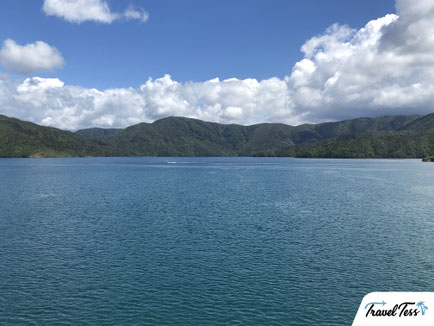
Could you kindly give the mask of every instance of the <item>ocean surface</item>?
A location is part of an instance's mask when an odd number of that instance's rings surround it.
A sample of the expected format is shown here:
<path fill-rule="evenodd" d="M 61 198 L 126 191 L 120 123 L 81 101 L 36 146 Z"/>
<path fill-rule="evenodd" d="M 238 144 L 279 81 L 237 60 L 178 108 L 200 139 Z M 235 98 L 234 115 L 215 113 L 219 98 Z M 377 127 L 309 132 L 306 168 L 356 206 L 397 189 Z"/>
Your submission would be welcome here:
<path fill-rule="evenodd" d="M 416 160 L 329 160 L 274 158 L 75 158 L 71 159 L 0 159 L 0 325 L 323 325 L 350 325 L 364 295 L 372 291 L 434 291 L 434 165 Z"/>

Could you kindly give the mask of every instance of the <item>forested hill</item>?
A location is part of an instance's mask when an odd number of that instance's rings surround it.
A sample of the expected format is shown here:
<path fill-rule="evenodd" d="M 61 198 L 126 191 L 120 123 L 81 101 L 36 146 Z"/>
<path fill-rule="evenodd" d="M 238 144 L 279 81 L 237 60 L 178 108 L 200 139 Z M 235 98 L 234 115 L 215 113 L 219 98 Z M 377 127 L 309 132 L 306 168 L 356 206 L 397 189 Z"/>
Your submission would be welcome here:
<path fill-rule="evenodd" d="M 111 155 L 112 146 L 97 139 L 93 139 L 79 135 L 75 133 L 50 127 L 46 127 L 12 118 L 0 115 L 0 157 L 60 157 L 83 156 L 98 156 Z"/>
<path fill-rule="evenodd" d="M 194 119 L 175 117 L 164 118 L 153 123 L 141 123 L 127 128 L 104 140 L 109 142 L 121 151 L 123 155 L 181 156 L 236 156 L 240 155 L 247 156 L 256 155 L 266 151 L 270 154 L 276 150 L 296 145 L 316 142 L 321 140 L 357 134 L 372 131 L 393 131 L 402 129 L 406 125 L 421 117 L 417 115 L 409 116 L 385 116 L 373 118 L 362 118 L 338 122 L 315 124 L 306 124 L 295 127 L 283 124 L 273 123 L 266 123 L 247 126 L 212 123 Z M 86 130 L 80 130 L 79 133 L 84 134 Z"/>
<path fill-rule="evenodd" d="M 426 116 L 413 115 L 403 116 L 384 116 L 372 118 L 361 118 L 343 121 L 295 126 L 275 123 L 266 123 L 247 126 L 232 124 L 221 124 L 180 117 L 169 117 L 150 123 L 140 123 L 124 129 L 113 129 L 93 128 L 80 130 L 75 133 L 54 128 L 46 127 L 0 115 L 0 157 L 57 157 L 80 156 L 283 156 L 306 157 L 404 157 L 412 158 L 434 155 L 434 113 Z"/>

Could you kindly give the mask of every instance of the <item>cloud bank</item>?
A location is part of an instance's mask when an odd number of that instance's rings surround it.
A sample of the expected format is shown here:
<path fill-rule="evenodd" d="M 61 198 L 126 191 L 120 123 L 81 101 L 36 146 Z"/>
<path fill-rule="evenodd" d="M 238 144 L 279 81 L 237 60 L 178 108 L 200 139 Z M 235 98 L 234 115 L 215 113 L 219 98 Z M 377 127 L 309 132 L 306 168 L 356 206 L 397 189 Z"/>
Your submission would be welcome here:
<path fill-rule="evenodd" d="M 276 78 L 260 81 L 253 79 L 231 79 L 220 81 L 216 79 L 204 82 L 179 83 L 173 80 L 168 74 L 163 77 L 155 80 L 150 79 L 138 88 L 109 89 L 104 91 L 73 86 L 66 86 L 59 79 L 34 77 L 25 79 L 23 83 L 13 82 L 7 79 L 0 80 L 0 106 L 3 114 L 26 119 L 34 122 L 66 129 L 75 129 L 93 126 L 106 127 L 123 127 L 144 121 L 151 121 L 168 116 L 174 115 L 198 118 L 209 121 L 251 123 L 267 120 L 297 122 L 296 118 L 291 121 L 291 104 L 288 94 L 286 82 Z"/>
<path fill-rule="evenodd" d="M 18 44 L 13 40 L 8 39 L 4 41 L 3 46 L 0 50 L 0 63 L 6 67 L 10 71 L 20 74 L 32 74 L 45 71 L 51 71 L 56 68 L 61 68 L 64 64 L 64 60 L 60 52 L 55 48 L 42 41 L 38 41 L 34 43 L 28 44 L 23 46 Z"/>
<path fill-rule="evenodd" d="M 396 0 L 397 12 L 369 22 L 359 30 L 337 24 L 330 27 L 325 32 L 310 39 L 301 48 L 305 58 L 295 64 L 290 74 L 283 79 L 275 78 L 260 81 L 253 79 L 215 79 L 203 82 L 177 82 L 168 75 L 154 80 L 150 79 L 138 88 L 128 88 L 101 90 L 66 85 L 58 79 L 28 78 L 23 83 L 6 78 L 0 79 L 0 107 L 5 114 L 47 125 L 68 129 L 74 129 L 94 126 L 105 127 L 123 127 L 143 121 L 151 121 L 171 115 L 183 116 L 224 123 L 250 124 L 260 122 L 282 122 L 292 124 L 337 120 L 366 116 L 377 116 L 383 114 L 394 114 L 429 113 L 434 111 L 434 13 L 434 2 L 430 0 L 411 1 L 407 0 Z"/>
<path fill-rule="evenodd" d="M 116 12 L 112 12 L 107 2 L 102 0 L 44 0 L 42 9 L 45 14 L 49 16 L 56 16 L 70 22 L 79 24 L 87 21 L 91 21 L 109 24 L 116 20 L 124 19 L 129 20 L 137 20 L 143 22 L 147 21 L 149 17 L 148 13 L 142 9 L 137 9 L 131 5 L 122 13 Z"/>

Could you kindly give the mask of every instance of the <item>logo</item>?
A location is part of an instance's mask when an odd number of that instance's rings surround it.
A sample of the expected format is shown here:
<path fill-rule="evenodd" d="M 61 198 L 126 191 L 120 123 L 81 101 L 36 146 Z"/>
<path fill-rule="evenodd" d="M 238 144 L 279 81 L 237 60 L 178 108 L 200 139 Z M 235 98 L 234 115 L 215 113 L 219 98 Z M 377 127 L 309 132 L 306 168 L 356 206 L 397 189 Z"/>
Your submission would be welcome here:
<path fill-rule="evenodd" d="M 402 317 L 409 317 L 416 316 L 420 313 L 425 316 L 425 313 L 428 308 L 423 301 L 415 302 L 403 302 L 399 304 L 395 304 L 392 309 L 386 309 L 376 308 L 380 305 L 384 307 L 387 303 L 383 300 L 382 302 L 372 302 L 365 305 L 365 309 L 367 309 L 366 317 L 379 317 L 386 316 L 393 317 L 397 316 L 401 318 Z"/>
<path fill-rule="evenodd" d="M 362 301 L 352 326 L 375 325 L 415 325 L 434 325 L 434 311 L 430 313 L 429 307 L 434 305 L 434 292 L 375 292 L 367 295 Z"/>

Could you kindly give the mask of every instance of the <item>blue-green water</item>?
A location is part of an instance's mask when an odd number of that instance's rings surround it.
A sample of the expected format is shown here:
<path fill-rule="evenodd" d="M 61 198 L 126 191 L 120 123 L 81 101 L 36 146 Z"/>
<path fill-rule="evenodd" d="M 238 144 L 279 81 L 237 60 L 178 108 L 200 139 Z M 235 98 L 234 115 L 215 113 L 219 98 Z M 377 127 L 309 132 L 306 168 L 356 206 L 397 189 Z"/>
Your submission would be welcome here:
<path fill-rule="evenodd" d="M 0 167 L 0 325 L 350 325 L 362 298 L 370 291 L 434 291 L 434 165 L 416 160 L 315 160 L 260 158 L 80 158 L 74 159 L 1 159 Z"/>

